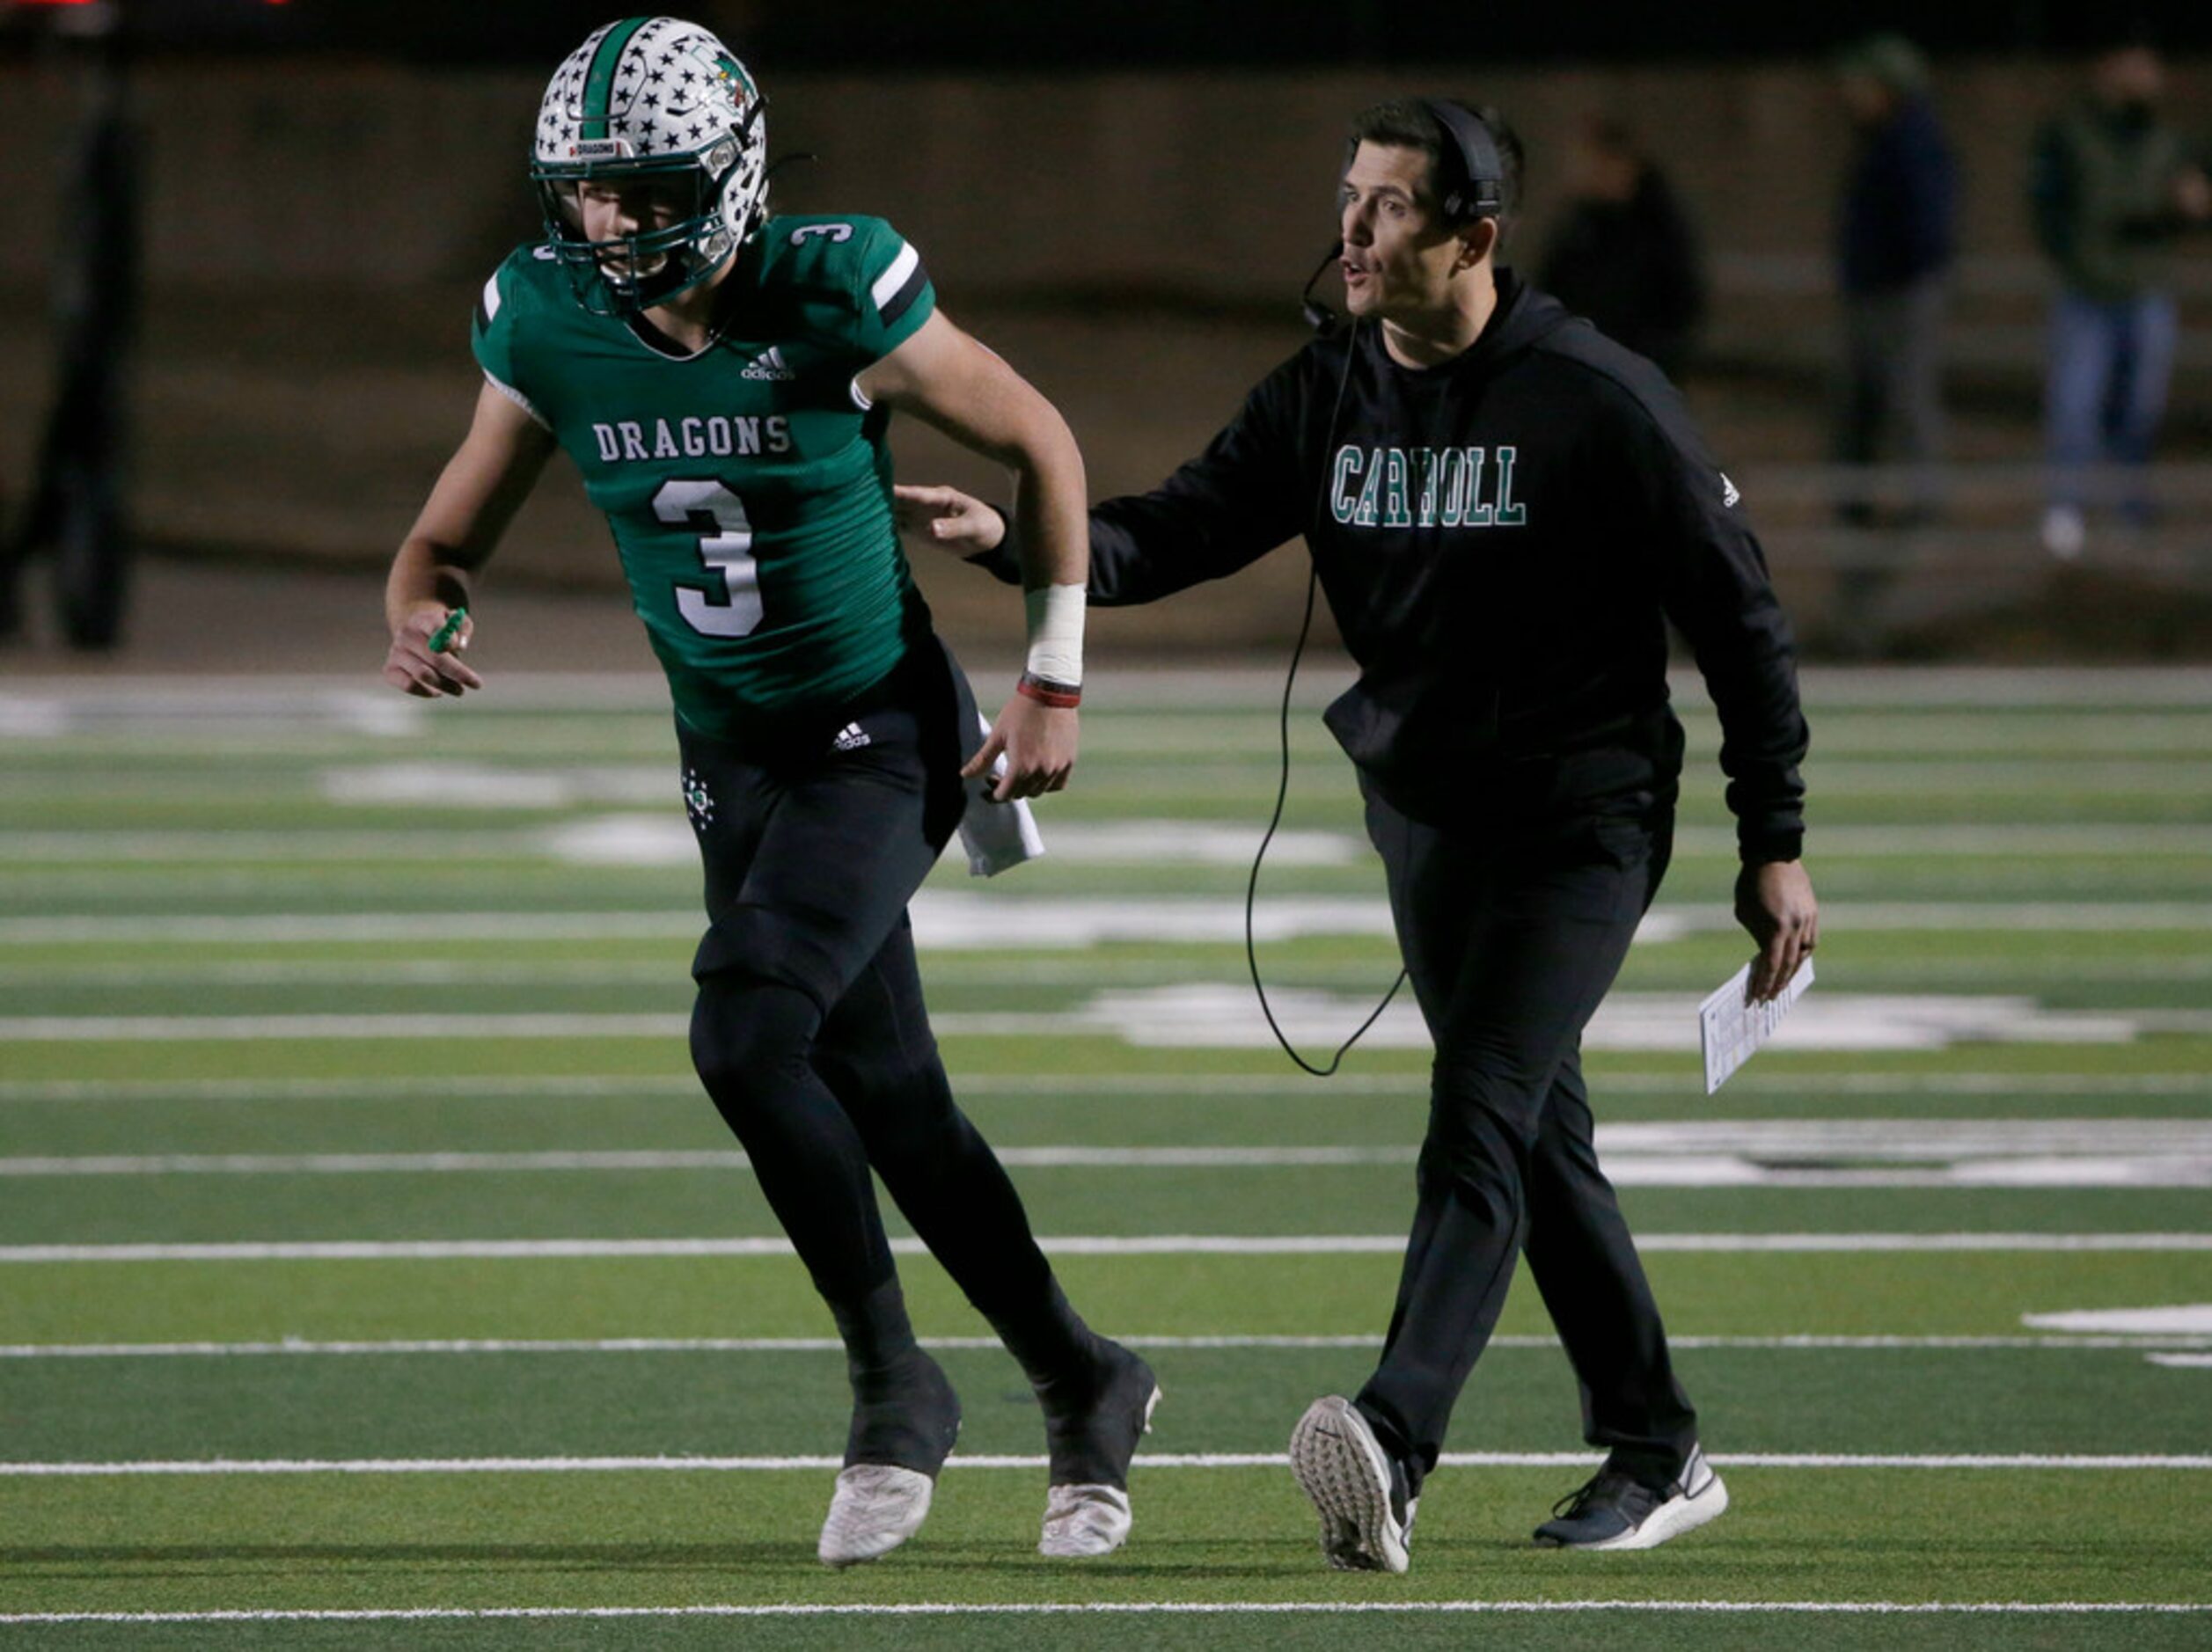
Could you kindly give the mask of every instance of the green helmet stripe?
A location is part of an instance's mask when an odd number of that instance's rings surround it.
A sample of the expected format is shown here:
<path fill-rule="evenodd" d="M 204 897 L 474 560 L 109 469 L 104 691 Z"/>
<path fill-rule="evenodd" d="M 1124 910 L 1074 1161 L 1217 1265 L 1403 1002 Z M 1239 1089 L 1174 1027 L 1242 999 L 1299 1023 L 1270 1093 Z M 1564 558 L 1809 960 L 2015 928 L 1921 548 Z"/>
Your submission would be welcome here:
<path fill-rule="evenodd" d="M 612 26 L 600 43 L 589 69 L 582 99 L 582 123 L 579 136 L 586 140 L 607 138 L 612 89 L 617 67 L 631 39 L 652 19 L 640 17 L 625 19 Z"/>

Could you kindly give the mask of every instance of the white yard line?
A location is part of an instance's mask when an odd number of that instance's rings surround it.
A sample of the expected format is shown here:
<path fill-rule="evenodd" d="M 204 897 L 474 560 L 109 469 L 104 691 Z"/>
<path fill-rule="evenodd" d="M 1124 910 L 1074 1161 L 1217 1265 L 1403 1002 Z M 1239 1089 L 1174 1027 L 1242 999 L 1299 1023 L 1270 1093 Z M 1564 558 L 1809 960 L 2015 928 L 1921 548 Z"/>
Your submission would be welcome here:
<path fill-rule="evenodd" d="M 359 1623 L 492 1620 L 760 1619 L 1036 1617 L 1433 1616 L 1517 1616 L 1640 1612 L 1698 1615 L 1885 1616 L 2178 1616 L 2212 1613 L 2212 1603 L 2132 1601 L 1748 1601 L 1599 1598 L 1401 1601 L 1225 1602 L 817 1603 L 597 1607 L 554 1606 L 283 1609 L 275 1608 L 162 1612 L 59 1612 L 0 1613 L 0 1625 L 313 1622 Z"/>
<path fill-rule="evenodd" d="M 735 1150 L 618 1150 L 490 1152 L 441 1151 L 263 1155 L 251 1154 L 100 1156 L 0 1159 L 0 1179 L 23 1179 L 193 1175 L 271 1176 L 364 1174 L 495 1174 L 547 1172 L 679 1172 L 743 1170 L 750 1166 L 746 1155 Z"/>
<path fill-rule="evenodd" d="M 487 1152 L 346 1153 L 279 1155 L 168 1155 L 0 1158 L 0 1178 L 129 1177 L 205 1174 L 283 1176 L 370 1173 L 465 1174 L 548 1172 L 688 1172 L 748 1169 L 748 1156 L 736 1150 L 611 1150 Z M 1273 1148 L 1210 1147 L 1128 1147 L 1052 1145 L 996 1149 L 1000 1162 L 1017 1167 L 1182 1168 L 1337 1167 L 1411 1165 L 1417 1155 L 1412 1147 L 1323 1146 Z"/>
<path fill-rule="evenodd" d="M 0 1246 L 0 1264 L 174 1261 L 533 1260 L 553 1259 L 786 1257 L 795 1254 L 787 1239 L 763 1237 L 632 1239 L 606 1239 L 72 1244 Z M 1913 1253 L 2212 1253 L 2212 1232 L 1942 1232 L 1648 1233 L 1638 1237 L 1639 1251 L 1729 1254 Z M 1324 1236 L 1147 1235 L 1044 1237 L 1039 1245 L 1057 1255 L 1396 1255 L 1404 1248 L 1403 1233 Z M 903 1238 L 890 1241 L 896 1254 L 927 1254 L 919 1239 Z"/>
<path fill-rule="evenodd" d="M 761 1355 L 842 1353 L 843 1344 L 832 1337 L 744 1338 L 487 1339 L 0 1344 L 0 1360 L 308 1357 L 739 1354 Z M 2212 1333 L 2198 1334 L 1995 1336 L 1823 1335 L 1738 1336 L 1669 1335 L 1674 1349 L 1724 1351 L 2076 1351 L 2147 1353 L 2163 1363 L 2191 1364 L 2212 1361 L 2212 1356 L 2152 1351 L 2212 1349 Z M 1186 1351 L 1375 1349 L 1381 1344 L 1372 1334 L 1315 1335 L 1158 1335 L 1115 1332 L 1114 1340 L 1132 1348 Z M 920 1345 L 936 1350 L 992 1350 L 1003 1345 L 991 1336 L 924 1337 Z M 1509 1334 L 1491 1337 L 1490 1349 L 1544 1351 L 1560 1346 L 1553 1335 Z"/>
<path fill-rule="evenodd" d="M 0 1080 L 0 1104 L 218 1100 L 231 1103 L 431 1098 L 458 1103 L 484 1100 L 704 1099 L 691 1074 L 571 1074 L 270 1078 L 163 1078 Z M 956 1074 L 955 1088 L 963 1094 L 1040 1098 L 1096 1094 L 1206 1099 L 1397 1095 L 1417 1100 L 1425 1091 L 1425 1072 L 1343 1073 L 1322 1084 L 1296 1075 L 1056 1072 Z M 1769 1085 L 1796 1095 L 1945 1095 L 2189 1096 L 2212 1094 L 2212 1072 L 1820 1072 L 1795 1069 Z M 1694 1094 L 1699 1083 L 1692 1072 L 1611 1071 L 1600 1067 L 1589 1073 L 1592 1090 L 1601 1094 Z M 1762 1077 L 1754 1068 L 1733 1082 L 1755 1087 Z"/>
<path fill-rule="evenodd" d="M 421 852 L 420 836 L 407 831 L 312 829 L 294 831 L 136 829 L 68 832 L 0 829 L 0 863 L 265 863 L 308 865 L 408 860 Z M 1823 859 L 1985 858 L 1991 855 L 2120 858 L 2212 857 L 2212 827 L 2183 823 L 1996 823 L 1971 825 L 1938 823 L 1820 827 L 1818 840 Z M 688 866 L 697 850 L 676 801 L 673 775 L 662 783 L 670 800 L 666 815 L 587 815 L 541 829 L 446 832 L 438 838 L 441 860 L 538 860 Z M 1249 865 L 1262 834 L 1259 827 L 1139 818 L 1059 824 L 1047 840 L 1054 856 L 1087 864 Z M 1359 865 L 1373 854 L 1366 839 L 1353 833 L 1311 830 L 1278 834 L 1269 853 L 1277 866 Z M 1691 827 L 1676 833 L 1676 856 L 1735 857 L 1738 844 L 1732 827 Z"/>
<path fill-rule="evenodd" d="M 667 988 L 685 978 L 681 956 L 654 959 L 522 962 L 480 960 L 381 959 L 371 961 L 303 959 L 237 961 L 195 958 L 187 962 L 0 966 L 0 987 L 73 988 L 173 988 L 187 981 L 195 987 L 361 987 L 458 986 L 472 989 L 521 986 L 562 987 L 619 985 Z M 2164 978 L 2165 966 L 2186 967 L 2186 958 L 2163 958 L 2132 978 Z M 1078 960 L 1068 969 L 1070 986 L 1086 984 Z M 1008 970 L 1002 978 L 1009 985 L 1022 982 L 1020 973 Z"/>
<path fill-rule="evenodd" d="M 518 1473 L 835 1472 L 844 1458 L 831 1455 L 716 1457 L 653 1456 L 432 1458 L 278 1459 L 166 1459 L 93 1461 L 0 1461 L 0 1478 L 65 1478 Z M 2212 1472 L 2212 1454 L 1947 1454 L 1729 1453 L 1711 1457 L 1717 1466 L 1763 1469 L 2083 1472 Z M 1444 1452 L 1439 1466 L 1466 1468 L 1588 1468 L 1603 1461 L 1602 1455 L 1586 1452 Z M 1139 1454 L 1133 1466 L 1151 1469 L 1218 1470 L 1288 1466 L 1282 1452 Z M 1044 1455 L 954 1454 L 946 1467 L 980 1470 L 1036 1470 L 1050 1466 Z"/>
<path fill-rule="evenodd" d="M 279 913 L 252 916 L 68 914 L 0 918 L 0 942 L 13 944 L 306 944 L 494 940 L 553 941 L 697 938 L 704 921 L 687 909 L 595 912 L 455 912 Z M 1115 897 L 1045 899 L 925 889 L 913 904 L 917 927 L 924 949 L 1080 947 L 1110 937 L 1186 943 L 1242 939 L 1244 907 L 1242 900 Z M 1983 903 L 1838 903 L 1824 905 L 1823 917 L 1840 931 L 2034 932 L 2212 930 L 2212 903 L 1989 901 Z M 1258 911 L 1263 939 L 1315 934 L 1390 934 L 1387 906 L 1378 898 L 1280 897 L 1263 901 Z M 1717 903 L 1656 907 L 1646 920 L 1647 939 L 1733 929 L 1733 918 Z"/>
<path fill-rule="evenodd" d="M 319 1041 L 328 1039 L 389 1040 L 457 1040 L 500 1037 L 531 1040 L 590 1038 L 681 1038 L 688 1033 L 689 1015 L 655 1012 L 581 1014 L 521 1012 L 504 1014 L 312 1014 L 263 1016 L 115 1016 L 0 1018 L 0 1041 L 124 1042 Z"/>
<path fill-rule="evenodd" d="M 0 830 L 0 864 L 112 863 L 134 866 L 170 863 L 349 864 L 368 861 L 405 861 L 423 852 L 420 835 L 406 832 L 306 829 L 292 831 L 250 830 L 87 830 L 80 832 Z M 529 832 L 450 831 L 439 834 L 436 853 L 442 861 L 539 859 L 546 853 L 541 841 Z"/>
<path fill-rule="evenodd" d="M 1799 673 L 1808 702 L 1846 711 L 1893 710 L 1916 717 L 1943 708 L 1977 708 L 2011 713 L 2043 708 L 2071 717 L 2090 713 L 2124 715 L 2148 710 L 2212 711 L 2212 671 L 2192 666 L 1883 666 L 1811 665 Z M 14 676 L 0 699 L 56 702 L 112 717 L 296 717 L 302 705 L 373 702 L 408 713 L 426 713 L 420 703 L 354 682 L 358 674 L 222 675 L 104 672 L 96 679 L 62 674 Z M 1273 711 L 1282 697 L 1282 673 L 1277 666 L 1130 664 L 1102 672 L 1098 718 L 1135 711 Z M 470 702 L 472 720 L 632 711 L 667 724 L 667 688 L 657 672 L 502 671 L 499 695 Z M 1343 656 L 1323 650 L 1301 674 L 1298 705 L 1315 711 L 1351 682 L 1353 668 Z M 1700 677 L 1693 669 L 1669 672 L 1670 691 L 1688 718 L 1710 722 Z"/>
<path fill-rule="evenodd" d="M 625 762 L 646 743 L 621 746 L 593 730 L 575 746 L 546 748 L 533 762 L 458 746 L 437 763 L 378 762 L 346 745 L 297 738 L 252 748 L 238 739 L 189 740 L 178 732 L 104 739 L 95 767 L 79 752 L 71 766 L 0 767 L 12 800 L 117 796 L 140 806 L 247 796 L 260 803 L 291 802 L 314 796 L 319 777 L 323 800 L 338 805 L 376 805 L 428 800 L 464 808 L 546 811 L 591 807 L 666 808 L 677 761 L 672 742 L 665 764 Z M 1815 794 L 1826 800 L 1895 799 L 1903 808 L 1921 807 L 1932 788 L 1953 799 L 2047 795 L 2054 787 L 2110 797 L 2201 800 L 2212 791 L 2205 764 L 2186 743 L 2142 749 L 2118 740 L 2104 749 L 2091 740 L 2005 751 L 1998 730 L 1987 741 L 1951 751 L 1863 737 L 1851 751 L 1816 758 Z M 1197 742 L 1147 742 L 1138 730 L 1116 750 L 1094 753 L 1087 771 L 1091 796 L 1139 800 L 1146 808 L 1171 808 L 1183 796 L 1235 797 L 1263 815 L 1275 786 L 1278 761 L 1273 731 L 1259 726 Z M 1349 798 L 1353 777 L 1340 755 L 1303 740 L 1293 747 L 1293 765 L 1331 798 Z M 214 768 L 233 757 L 254 765 L 244 776 L 222 777 Z M 1710 772 L 1710 748 L 1692 750 L 1693 775 Z M 178 760 L 201 757 L 202 767 Z"/>
<path fill-rule="evenodd" d="M 0 829 L 0 865 L 112 864 L 132 866 L 250 862 L 295 866 L 411 861 L 421 852 L 420 836 L 407 831 L 308 828 L 291 831 L 260 830 L 94 830 L 75 832 Z M 665 792 L 668 807 L 656 812 L 581 814 L 548 825 L 507 830 L 454 830 L 438 837 L 440 859 L 684 867 L 696 864 L 697 843 L 679 806 L 673 765 L 650 776 L 655 795 Z M 1261 825 L 1132 818 L 1055 824 L 1048 844 L 1054 857 L 1090 865 L 1249 866 L 1263 836 Z M 2144 825 L 2086 837 L 2069 850 L 2062 827 L 2047 847 L 2011 851 L 1998 838 L 1975 847 L 1931 848 L 1931 853 L 2075 852 L 2137 856 L 2212 854 L 2212 834 L 2186 827 Z M 1353 833 L 1317 830 L 1279 831 L 1270 848 L 1270 862 L 1278 867 L 1354 866 L 1373 857 L 1366 839 Z M 560 795 L 561 771 L 533 770 L 487 777 L 502 806 L 558 806 L 580 800 Z M 406 789 L 401 800 L 430 800 L 449 808 L 483 801 L 471 794 L 469 778 L 431 772 Z M 1712 833 L 1689 852 L 1735 854 L 1733 834 Z M 363 801 L 359 789 L 341 801 Z"/>
<path fill-rule="evenodd" d="M 417 943 L 427 940 L 595 941 L 607 939 L 698 939 L 705 920 L 685 909 L 591 912 L 448 912 L 272 913 L 248 917 L 160 914 L 114 917 L 84 915 L 0 918 L 0 940 L 14 944 L 247 944 Z"/>
<path fill-rule="evenodd" d="M 2046 795 L 2055 786 L 2069 792 L 2092 792 L 2110 795 L 2199 798 L 2212 791 L 2212 773 L 2184 757 L 2082 749 L 2018 756 L 2007 755 L 1925 753 L 1868 746 L 1852 755 L 1822 757 L 1812 783 L 1818 797 L 1827 800 L 1875 797 L 1907 799 L 1917 803 L 1937 789 L 1948 799 Z"/>
<path fill-rule="evenodd" d="M 172 989 L 187 979 L 195 986 L 321 988 L 458 986 L 470 988 L 674 987 L 684 979 L 684 959 L 664 958 L 529 962 L 453 960 L 336 961 L 299 958 L 245 961 L 195 957 L 187 962 L 0 965 L 0 989 Z M 2212 930 L 2207 930 L 2200 951 L 2159 951 L 2087 959 L 2064 952 L 1882 963 L 1879 977 L 1886 986 L 1960 991 L 2018 990 L 2022 984 L 2171 983 L 2212 979 Z M 1237 984 L 1242 980 L 1209 963 L 1103 956 L 1095 951 L 1017 962 L 979 962 L 940 951 L 926 965 L 931 988 L 976 991 L 1169 984 Z M 1340 961 L 1283 969 L 1284 985 L 1310 988 L 1342 982 L 1358 966 Z"/>
<path fill-rule="evenodd" d="M 599 961 L 549 960 L 542 963 L 382 959 L 370 961 L 305 959 L 238 961 L 202 957 L 143 964 L 0 964 L 0 993 L 23 988 L 44 992 L 221 987 L 251 989 L 524 988 L 544 990 L 653 988 L 664 998 L 685 979 L 682 956 Z M 2062 949 L 2031 956 L 2011 948 L 2001 954 L 1880 965 L 1878 980 L 1886 990 L 1973 994 L 2072 988 L 2089 983 L 2135 986 L 2212 981 L 2212 929 L 2206 930 L 2199 951 L 2147 950 L 2120 956 L 2082 958 Z M 1070 990 L 1166 985 L 1242 986 L 1243 979 L 1207 961 L 1109 956 L 1092 950 L 1016 961 L 977 961 L 940 950 L 924 965 L 932 992 L 992 993 L 1057 987 Z M 1282 969 L 1282 985 L 1308 990 L 1342 984 L 1368 965 L 1341 959 Z"/>
<path fill-rule="evenodd" d="M 689 1012 L 530 1012 L 0 1017 L 0 1042 L 158 1042 L 647 1039 L 680 1041 L 688 1034 Z M 2033 998 L 2013 995 L 1870 994 L 1839 991 L 1807 999 L 1790 1024 L 1786 1042 L 1799 1049 L 1915 1052 L 1945 1049 L 1957 1042 L 2128 1043 L 2148 1034 L 2212 1034 L 2212 1011 L 2135 1009 L 2079 1012 L 2047 1009 Z M 942 1012 L 932 1018 L 936 1032 L 951 1037 L 1106 1037 L 1139 1047 L 1228 1049 L 1267 1047 L 1273 1042 L 1246 988 L 1227 983 L 1102 990 L 1065 1010 Z M 1586 1049 L 1652 1052 L 1696 1049 L 1696 993 L 1619 991 L 1600 1006 L 1584 1036 Z M 1281 988 L 1273 996 L 1277 1013 L 1295 1037 L 1356 1020 L 1372 1001 L 1362 995 Z M 1395 1005 L 1377 1020 L 1367 1040 L 1370 1049 L 1427 1049 L 1431 1036 L 1417 1009 Z"/>
<path fill-rule="evenodd" d="M 681 1098 L 706 1100 L 696 1077 L 686 1074 L 505 1074 L 275 1078 L 152 1078 L 0 1081 L 0 1102 L 29 1104 L 216 1100 L 229 1102 L 278 1102 L 426 1098 L 457 1103 L 488 1100 L 582 1100 Z M 972 1079 L 959 1085 L 964 1090 L 977 1088 Z"/>
<path fill-rule="evenodd" d="M 1616 1184 L 1638 1187 L 1840 1188 L 2212 1188 L 2212 1124 L 2186 1120 L 2049 1119 L 1934 1120 L 1902 1117 L 1845 1120 L 1703 1120 L 1600 1125 L 1597 1144 Z M 745 1170 L 750 1160 L 736 1149 L 92 1155 L 0 1157 L 0 1180 L 195 1176 L 472 1175 L 546 1173 L 712 1173 Z M 1066 1144 L 1002 1147 L 998 1157 L 1014 1167 L 1129 1170 L 1351 1168 L 1410 1166 L 1417 1155 L 1412 1144 L 1366 1144 L 1133 1146 Z"/>

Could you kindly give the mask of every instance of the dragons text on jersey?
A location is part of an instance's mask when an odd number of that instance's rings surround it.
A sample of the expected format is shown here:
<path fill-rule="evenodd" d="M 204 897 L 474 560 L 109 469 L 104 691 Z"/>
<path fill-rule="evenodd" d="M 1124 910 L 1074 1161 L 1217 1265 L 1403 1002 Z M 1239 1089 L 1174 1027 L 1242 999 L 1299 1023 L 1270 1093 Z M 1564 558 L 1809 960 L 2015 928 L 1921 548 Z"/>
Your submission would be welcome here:
<path fill-rule="evenodd" d="M 702 733 L 729 738 L 755 716 L 844 699 L 888 675 L 927 622 L 892 522 L 887 409 L 875 408 L 857 389 L 856 376 L 917 332 L 934 310 L 934 296 L 916 252 L 881 219 L 775 217 L 764 225 L 726 279 L 719 330 L 700 350 L 685 352 L 641 318 L 596 315 L 577 304 L 563 272 L 524 246 L 487 282 L 474 328 L 474 351 L 488 380 L 552 432 L 582 472 L 590 498 L 607 515 L 637 611 L 668 676 L 679 717 Z"/>
<path fill-rule="evenodd" d="M 788 419 L 776 414 L 764 417 L 740 415 L 734 418 L 717 416 L 592 423 L 591 431 L 602 463 L 649 462 L 684 457 L 756 457 L 765 453 L 784 454 L 792 450 Z"/>

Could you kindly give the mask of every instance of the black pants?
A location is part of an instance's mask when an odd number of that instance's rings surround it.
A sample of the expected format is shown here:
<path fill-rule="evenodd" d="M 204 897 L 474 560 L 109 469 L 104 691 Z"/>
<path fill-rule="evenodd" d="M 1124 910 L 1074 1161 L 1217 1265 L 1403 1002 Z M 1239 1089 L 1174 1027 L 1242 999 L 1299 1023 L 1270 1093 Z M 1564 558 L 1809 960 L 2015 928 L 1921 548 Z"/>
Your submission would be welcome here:
<path fill-rule="evenodd" d="M 1050 1311 L 1052 1280 L 1012 1185 L 984 1139 L 956 1106 L 928 1024 L 905 907 L 957 825 L 964 798 L 956 769 L 980 741 L 973 702 L 956 664 L 927 636 L 891 678 L 850 705 L 762 728 L 737 746 L 679 727 L 685 794 L 702 852 L 710 927 L 696 954 L 692 1052 L 703 1084 L 746 1151 L 763 1189 L 820 1292 L 834 1308 L 853 1309 L 896 1278 L 870 1174 L 873 1166 L 918 1233 L 981 1312 L 1024 1323 Z"/>
<path fill-rule="evenodd" d="M 1580 1382 L 1586 1437 L 1635 1475 L 1664 1483 L 1681 1466 L 1696 1437 L 1696 1416 L 1673 1373 L 1661 1322 L 1613 1188 L 1598 1165 L 1579 1056 L 1580 1034 L 1614 980 L 1671 852 L 1671 811 L 1641 820 L 1590 818 L 1512 841 L 1464 838 L 1411 821 L 1368 788 L 1367 828 L 1386 864 L 1394 917 L 1411 983 L 1435 1042 L 1430 1120 L 1417 1172 L 1417 1202 L 1382 1360 L 1356 1401 L 1389 1448 L 1409 1461 L 1415 1483 L 1436 1464 L 1454 1400 L 1497 1323 L 1517 1258 L 1523 1251 Z"/>

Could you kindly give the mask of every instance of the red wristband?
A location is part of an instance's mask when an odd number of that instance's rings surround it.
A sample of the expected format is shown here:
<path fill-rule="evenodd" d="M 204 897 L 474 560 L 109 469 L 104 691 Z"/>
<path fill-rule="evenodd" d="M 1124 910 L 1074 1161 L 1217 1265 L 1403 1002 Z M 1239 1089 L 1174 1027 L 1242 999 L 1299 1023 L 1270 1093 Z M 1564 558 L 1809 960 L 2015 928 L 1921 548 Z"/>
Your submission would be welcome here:
<path fill-rule="evenodd" d="M 1080 685 L 1058 683 L 1025 671 L 1016 683 L 1016 692 L 1049 707 L 1058 709 L 1072 709 L 1080 705 L 1081 696 Z"/>

